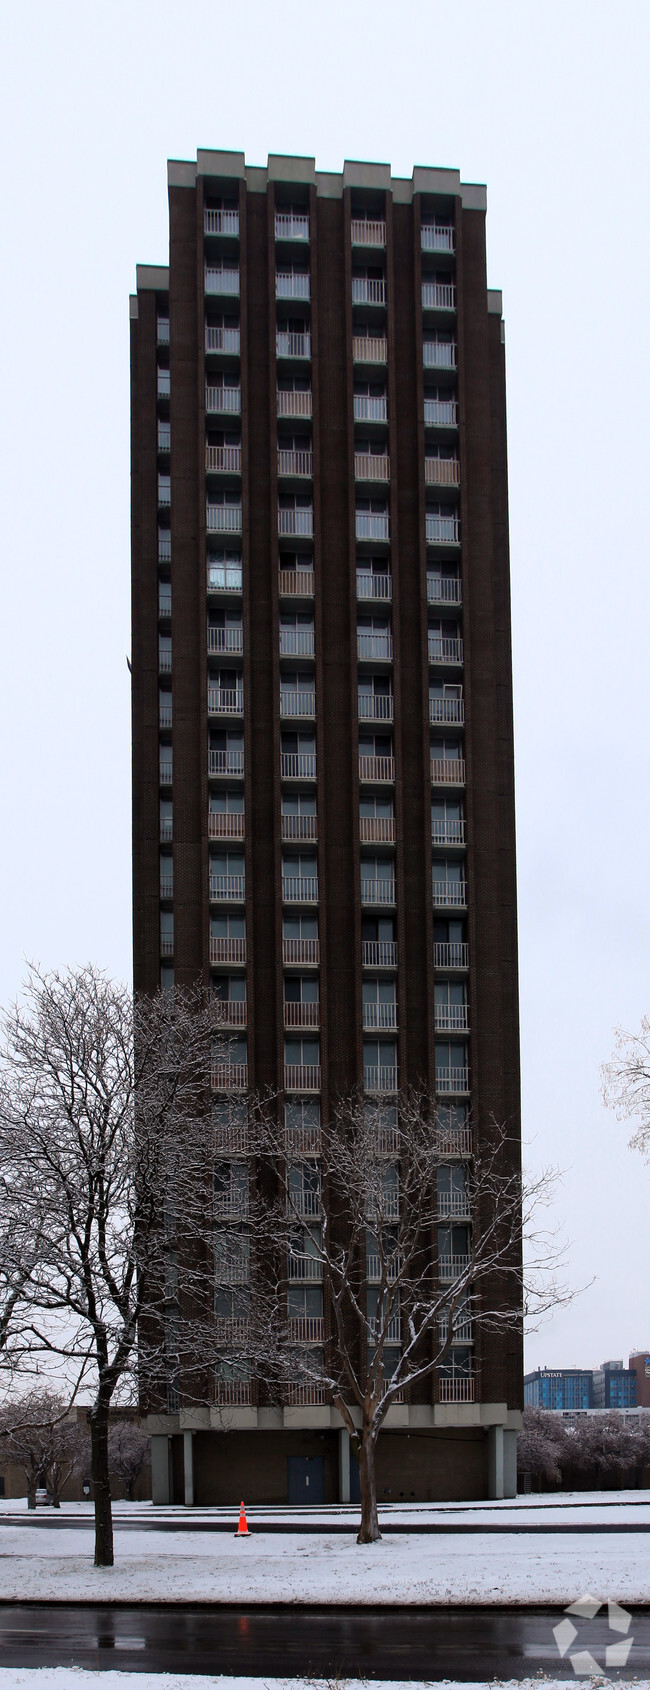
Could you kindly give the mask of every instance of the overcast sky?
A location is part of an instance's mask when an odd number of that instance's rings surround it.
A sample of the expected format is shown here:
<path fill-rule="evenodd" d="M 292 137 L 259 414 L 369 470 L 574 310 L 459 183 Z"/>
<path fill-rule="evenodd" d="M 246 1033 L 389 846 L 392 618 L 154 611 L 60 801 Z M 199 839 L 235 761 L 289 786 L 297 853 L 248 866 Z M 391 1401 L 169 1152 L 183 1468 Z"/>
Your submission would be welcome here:
<path fill-rule="evenodd" d="M 75 0 L 28 0 L 5 10 L 0 84 L 3 178 L 0 368 L 3 573 L 1 640 L 3 791 L 1 1001 L 16 992 L 26 956 L 50 965 L 94 959 L 118 975 L 130 976 L 129 507 L 128 301 L 137 262 L 167 262 L 166 158 L 195 158 L 197 146 L 245 150 L 248 163 L 265 164 L 269 151 L 315 155 L 319 169 L 340 170 L 345 158 L 390 161 L 395 173 L 410 176 L 414 163 L 459 167 L 464 180 L 488 182 L 489 282 L 503 288 L 507 343 L 516 723 L 524 1130 L 532 1159 L 559 1160 L 566 1170 L 557 1213 L 573 1243 L 570 1269 L 577 1284 L 597 1276 L 595 1285 L 529 1342 L 528 1364 L 592 1364 L 650 1343 L 647 1226 L 650 1170 L 626 1148 L 626 1133 L 600 1104 L 598 1066 L 610 1051 L 614 1024 L 636 1025 L 650 1005 L 650 888 L 648 879 L 650 667 L 648 351 L 648 60 L 650 16 L 647 0 L 544 0 L 440 0 L 262 4 L 262 0 L 127 0 L 97 6 Z"/>

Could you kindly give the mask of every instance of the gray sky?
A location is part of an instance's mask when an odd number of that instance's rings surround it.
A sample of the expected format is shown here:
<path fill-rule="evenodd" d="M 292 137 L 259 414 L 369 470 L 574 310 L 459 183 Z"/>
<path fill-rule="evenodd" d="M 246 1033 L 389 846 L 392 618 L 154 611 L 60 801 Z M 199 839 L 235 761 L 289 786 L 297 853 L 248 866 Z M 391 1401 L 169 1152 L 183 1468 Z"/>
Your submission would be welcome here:
<path fill-rule="evenodd" d="M 459 167 L 464 179 L 488 182 L 489 281 L 504 290 L 507 340 L 517 759 L 524 1127 L 533 1159 L 560 1160 L 566 1171 L 557 1213 L 573 1243 L 571 1266 L 577 1283 L 597 1275 L 596 1285 L 529 1343 L 528 1364 L 591 1364 L 650 1342 L 645 1227 L 650 1175 L 599 1101 L 598 1064 L 608 1055 L 616 1022 L 634 1027 L 650 1005 L 649 772 L 648 389 L 648 61 L 650 12 L 643 0 L 605 7 L 601 0 L 433 0 L 353 7 L 338 0 L 273 8 L 254 0 L 226 7 L 200 0 L 114 0 L 102 8 L 76 0 L 36 1 L 5 9 L 0 86 L 3 174 L 0 376 L 4 584 L 0 624 L 4 822 L 0 839 L 5 908 L 0 966 L 0 1002 L 16 992 L 26 955 L 49 965 L 96 960 L 118 975 L 130 975 L 129 570 L 128 306 L 137 262 L 167 261 L 166 158 L 195 156 L 197 146 L 244 149 L 249 163 L 265 163 L 269 151 L 315 154 L 319 169 L 340 170 L 345 157 L 384 160 L 407 176 L 415 163 Z"/>

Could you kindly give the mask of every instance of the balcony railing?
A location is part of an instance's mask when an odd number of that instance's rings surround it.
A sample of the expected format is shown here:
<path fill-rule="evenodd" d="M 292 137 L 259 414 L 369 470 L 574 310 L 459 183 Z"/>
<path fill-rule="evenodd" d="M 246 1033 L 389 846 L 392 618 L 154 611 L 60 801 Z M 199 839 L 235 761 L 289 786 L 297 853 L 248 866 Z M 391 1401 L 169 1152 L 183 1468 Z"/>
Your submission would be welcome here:
<path fill-rule="evenodd" d="M 245 817 L 243 813 L 233 812 L 208 811 L 208 837 L 213 838 L 242 840 L 245 836 Z"/>
<path fill-rule="evenodd" d="M 284 597 L 307 598 L 314 596 L 314 575 L 313 570 L 301 570 L 279 569 L 279 596 Z"/>
<path fill-rule="evenodd" d="M 385 633 L 367 633 L 362 631 L 357 633 L 357 650 L 358 658 L 362 660 L 377 660 L 392 661 L 393 655 L 393 646 L 392 635 Z"/>
<path fill-rule="evenodd" d="M 216 1284 L 248 1284 L 250 1276 L 250 1267 L 248 1255 L 240 1256 L 221 1257 L 217 1255 L 215 1259 L 214 1276 Z M 218 1381 L 218 1388 L 227 1392 L 231 1390 L 250 1391 L 248 1383 L 241 1381 Z M 242 1400 L 234 1397 L 224 1397 L 223 1400 Z M 243 1400 L 250 1400 L 247 1395 Z"/>
<path fill-rule="evenodd" d="M 281 752 L 281 778 L 289 780 L 307 779 L 316 780 L 316 752 L 311 752 Z"/>
<path fill-rule="evenodd" d="M 275 212 L 275 239 L 281 239 L 309 241 L 309 214 Z"/>
<path fill-rule="evenodd" d="M 388 419 L 387 408 L 387 395 L 374 396 L 362 394 L 354 394 L 353 401 L 354 421 L 386 423 Z"/>
<path fill-rule="evenodd" d="M 162 729 L 168 729 L 172 727 L 172 704 L 159 704 L 159 727 Z"/>
<path fill-rule="evenodd" d="M 242 716 L 244 707 L 243 702 L 243 690 L 217 687 L 208 687 L 208 714 L 215 715 Z"/>
<path fill-rule="evenodd" d="M 423 251 L 444 252 L 454 254 L 454 231 L 453 226 L 436 223 L 427 225 L 423 223 L 421 227 L 421 246 Z"/>
<path fill-rule="evenodd" d="M 361 304 L 383 306 L 386 302 L 386 284 L 384 278 L 352 277 L 352 304 Z"/>
<path fill-rule="evenodd" d="M 159 763 L 159 782 L 161 786 L 168 786 L 172 784 L 172 762 L 170 761 L 161 759 Z"/>
<path fill-rule="evenodd" d="M 455 697 L 436 696 L 429 699 L 429 720 L 432 725 L 447 724 L 464 724 L 464 699 Z"/>
<path fill-rule="evenodd" d="M 209 882 L 209 895 L 211 901 L 220 902 L 245 902 L 245 876 L 241 874 L 211 874 Z"/>
<path fill-rule="evenodd" d="M 465 1094 L 469 1092 L 469 1069 L 465 1067 L 450 1067 L 436 1067 L 435 1082 L 437 1095 L 454 1095 Z"/>
<path fill-rule="evenodd" d="M 211 1070 L 211 1085 L 213 1090 L 221 1091 L 246 1090 L 248 1083 L 248 1063 L 232 1063 L 222 1062 L 213 1066 Z"/>
<path fill-rule="evenodd" d="M 240 1000 L 229 1000 L 215 999 L 214 1004 L 218 1026 L 225 1028 L 247 1028 L 247 1002 Z"/>
<path fill-rule="evenodd" d="M 392 1283 L 396 1281 L 403 1266 L 403 1258 L 396 1253 L 388 1258 L 383 1264 L 380 1254 L 371 1253 L 366 1256 L 366 1279 L 369 1284 L 381 1282 L 384 1272 L 387 1283 Z"/>
<path fill-rule="evenodd" d="M 168 901 L 173 899 L 173 876 L 161 876 L 159 888 L 159 893 L 161 901 Z"/>
<path fill-rule="evenodd" d="M 359 692 L 358 697 L 358 714 L 359 720 L 367 720 L 393 722 L 393 695 L 367 694 Z"/>
<path fill-rule="evenodd" d="M 314 691 L 309 691 L 282 689 L 280 693 L 280 718 L 314 718 L 316 714 L 316 703 Z"/>
<path fill-rule="evenodd" d="M 159 673 L 171 673 L 172 669 L 172 654 L 171 650 L 161 650 L 159 653 L 158 665 Z"/>
<path fill-rule="evenodd" d="M 305 478 L 313 477 L 313 453 L 309 450 L 298 451 L 278 449 L 278 475 Z"/>
<path fill-rule="evenodd" d="M 470 1208 L 467 1192 L 460 1190 L 443 1192 L 439 1191 L 437 1197 L 437 1214 L 439 1219 L 453 1218 L 458 1219 L 470 1219 Z"/>
<path fill-rule="evenodd" d="M 456 545 L 460 543 L 460 530 L 459 519 L 456 514 L 446 514 L 426 513 L 426 540 L 428 544 L 451 544 Z"/>
<path fill-rule="evenodd" d="M 431 781 L 433 785 L 458 786 L 465 786 L 465 760 L 461 758 L 441 758 L 431 757 L 430 762 Z"/>
<path fill-rule="evenodd" d="M 365 218 L 351 218 L 351 239 L 352 245 L 376 247 L 386 247 L 386 224 L 384 219 L 373 219 Z"/>
<path fill-rule="evenodd" d="M 242 530 L 242 510 L 241 505 L 216 505 L 208 504 L 206 511 L 206 520 L 207 532 L 212 533 L 241 534 Z"/>
<path fill-rule="evenodd" d="M 425 426 L 450 428 L 457 426 L 457 401 L 453 399 L 431 399 L 425 398 L 424 405 L 424 420 Z"/>
<path fill-rule="evenodd" d="M 237 386 L 220 386 L 206 386 L 205 405 L 207 414 L 228 414 L 241 415 L 241 388 Z"/>
<path fill-rule="evenodd" d="M 243 628 L 239 626 L 226 626 L 222 627 L 210 625 L 208 629 L 208 653 L 213 654 L 241 654 L 243 650 Z"/>
<path fill-rule="evenodd" d="M 397 968 L 398 949 L 396 941 L 386 940 L 362 940 L 362 966 L 376 968 Z"/>
<path fill-rule="evenodd" d="M 317 1219 L 321 1217 L 322 1209 L 321 1194 L 319 1190 L 306 1190 L 292 1191 L 287 1199 L 287 1213 L 289 1217 L 297 1215 L 304 1219 Z"/>
<path fill-rule="evenodd" d="M 217 1317 L 214 1321 L 214 1336 L 218 1342 L 229 1345 L 242 1344 L 246 1342 L 250 1333 L 250 1323 L 245 1317 Z"/>
<path fill-rule="evenodd" d="M 353 336 L 353 361 L 361 363 L 382 364 L 387 363 L 387 340 L 385 336 Z"/>
<path fill-rule="evenodd" d="M 456 1127 L 438 1134 L 436 1141 L 436 1147 L 441 1155 L 466 1157 L 471 1155 L 472 1149 L 472 1135 L 470 1126 Z"/>
<path fill-rule="evenodd" d="M 288 509 L 280 507 L 278 511 L 278 533 L 282 536 L 296 536 L 309 537 L 313 536 L 313 509 L 309 508 Z"/>
<path fill-rule="evenodd" d="M 292 1340 L 302 1342 L 322 1343 L 324 1336 L 324 1322 L 323 1317 L 304 1317 L 294 1317 L 289 1319 L 289 1335 Z"/>
<path fill-rule="evenodd" d="M 469 944 L 461 941 L 435 941 L 434 946 L 434 969 L 467 970 L 469 966 Z"/>
<path fill-rule="evenodd" d="M 164 476 L 159 474 L 158 479 L 158 506 L 162 508 L 167 508 L 171 506 L 171 481 L 168 475 Z"/>
<path fill-rule="evenodd" d="M 160 842 L 165 843 L 171 842 L 173 838 L 173 821 L 171 816 L 162 816 L 160 820 L 160 828 L 159 832 Z"/>
<path fill-rule="evenodd" d="M 244 937 L 210 937 L 210 961 L 213 965 L 229 963 L 236 964 L 246 964 L 246 941 Z"/>
<path fill-rule="evenodd" d="M 363 1030 L 394 1030 L 398 1027 L 397 1006 L 396 1002 L 383 1003 L 379 1002 L 363 1003 Z"/>
<path fill-rule="evenodd" d="M 396 1066 L 381 1066 L 372 1065 L 364 1067 L 364 1089 L 366 1093 L 395 1094 L 398 1088 L 398 1071 Z"/>
<path fill-rule="evenodd" d="M 465 844 L 465 819 L 432 818 L 432 844 L 437 845 L 456 845 L 461 846 Z"/>
<path fill-rule="evenodd" d="M 429 663 L 445 663 L 457 665 L 463 665 L 463 642 L 461 638 L 451 637 L 429 633 L 428 640 L 428 653 Z"/>
<path fill-rule="evenodd" d="M 466 883 L 464 879 L 455 880 L 451 879 L 438 879 L 434 877 L 433 882 L 433 902 L 434 908 L 464 907 L 467 901 L 466 892 Z"/>
<path fill-rule="evenodd" d="M 291 1157 L 296 1157 L 304 1155 L 317 1156 L 321 1155 L 321 1131 L 320 1126 L 308 1126 L 300 1125 L 285 1129 L 285 1147 L 287 1155 Z"/>
<path fill-rule="evenodd" d="M 436 1002 L 434 1012 L 434 1026 L 436 1032 L 454 1032 L 467 1031 L 469 1026 L 469 1012 L 467 1003 L 451 1003 L 443 1004 Z"/>
<path fill-rule="evenodd" d="M 318 837 L 317 815 L 283 815 L 281 830 L 283 841 L 306 841 L 315 842 Z"/>
<path fill-rule="evenodd" d="M 388 573 L 381 574 L 357 569 L 356 576 L 357 600 L 370 600 L 388 602 L 392 601 L 392 576 Z"/>
<path fill-rule="evenodd" d="M 283 958 L 284 963 L 292 966 L 302 964 L 312 966 L 318 965 L 320 960 L 319 949 L 319 940 L 315 938 L 288 938 L 284 937 L 282 942 Z"/>
<path fill-rule="evenodd" d="M 288 1406 L 316 1406 L 325 1404 L 326 1400 L 324 1386 L 309 1383 L 307 1384 L 292 1384 L 287 1386 L 286 1402 Z"/>
<path fill-rule="evenodd" d="M 318 876 L 282 875 L 282 898 L 284 902 L 307 903 L 318 903 Z"/>
<path fill-rule="evenodd" d="M 365 906 L 390 906 L 395 904 L 396 894 L 396 884 L 394 878 L 365 877 L 362 873 L 361 882 L 361 903 Z"/>
<path fill-rule="evenodd" d="M 217 1380 L 215 1384 L 215 1403 L 219 1405 L 240 1406 L 248 1405 L 252 1402 L 251 1381 L 235 1380 Z M 227 1283 L 239 1282 L 231 1279 Z"/>
<path fill-rule="evenodd" d="M 277 271 L 275 281 L 275 295 L 277 300 L 310 300 L 310 277 L 308 273 L 285 272 Z"/>
<path fill-rule="evenodd" d="M 158 537 L 158 562 L 171 562 L 171 533 L 167 530 L 159 530 Z"/>
<path fill-rule="evenodd" d="M 440 1282 L 445 1283 L 453 1282 L 467 1272 L 470 1265 L 470 1255 L 454 1255 L 442 1256 L 438 1257 L 438 1275 Z"/>
<path fill-rule="evenodd" d="M 313 628 L 291 628 L 281 627 L 279 631 L 279 649 L 282 656 L 305 656 L 313 657 L 315 650 L 315 636 Z"/>
<path fill-rule="evenodd" d="M 220 266 L 214 266 L 206 265 L 204 273 L 205 283 L 205 293 L 211 295 L 222 295 L 239 296 L 240 288 L 240 277 L 239 268 L 224 265 Z"/>
<path fill-rule="evenodd" d="M 239 356 L 240 350 L 240 329 L 236 327 L 230 327 L 214 326 L 207 324 L 205 332 L 205 349 L 207 353 L 227 353 Z"/>
<path fill-rule="evenodd" d="M 277 416 L 296 418 L 312 418 L 312 391 L 292 390 L 286 390 L 278 389 L 276 394 L 277 402 Z"/>
<path fill-rule="evenodd" d="M 455 343 L 439 341 L 424 341 L 423 346 L 423 364 L 425 369 L 457 369 L 457 351 Z"/>
<path fill-rule="evenodd" d="M 309 1255 L 301 1255 L 291 1252 L 288 1257 L 288 1278 L 293 1281 L 307 1281 L 323 1283 L 323 1263 L 317 1257 Z M 292 1387 L 296 1390 L 311 1389 L 313 1387 Z"/>
<path fill-rule="evenodd" d="M 355 453 L 355 479 L 362 481 L 389 482 L 390 477 L 390 459 L 388 453 Z"/>
<path fill-rule="evenodd" d="M 243 777 L 244 771 L 244 749 L 210 749 L 208 772 L 210 776 L 229 775 Z"/>
<path fill-rule="evenodd" d="M 215 1217 L 221 1220 L 237 1220 L 247 1218 L 249 1211 L 248 1191 L 235 1188 L 232 1188 L 228 1191 L 222 1191 L 215 1196 L 214 1207 Z"/>
<path fill-rule="evenodd" d="M 204 234 L 211 234 L 230 235 L 239 236 L 239 211 L 235 209 L 213 209 L 204 207 Z"/>
<path fill-rule="evenodd" d="M 242 594 L 242 570 L 241 565 L 219 564 L 211 563 L 208 568 L 207 581 L 207 592 L 224 592 Z"/>
<path fill-rule="evenodd" d="M 281 358 L 292 358 L 309 360 L 311 356 L 311 335 L 307 332 L 301 332 L 276 330 L 276 357 Z"/>
<path fill-rule="evenodd" d="M 284 1000 L 284 1025 L 286 1029 L 297 1028 L 301 1029 L 310 1028 L 318 1028 L 320 1024 L 320 1001 L 300 1002 Z"/>
<path fill-rule="evenodd" d="M 382 784 L 390 784 L 394 782 L 395 776 L 394 756 L 375 756 L 360 754 L 359 759 L 359 780 L 363 782 L 374 782 Z"/>
<path fill-rule="evenodd" d="M 319 1092 L 321 1087 L 321 1070 L 320 1065 L 284 1064 L 284 1090 L 295 1092 Z"/>
<path fill-rule="evenodd" d="M 467 1376 L 460 1375 L 456 1377 L 439 1377 L 439 1403 L 473 1403 L 475 1399 L 475 1378 Z"/>
<path fill-rule="evenodd" d="M 249 1136 L 247 1123 L 239 1121 L 227 1121 L 223 1124 L 215 1123 L 214 1130 L 214 1139 L 215 1149 L 223 1155 L 247 1155 L 249 1150 Z"/>
<path fill-rule="evenodd" d="M 360 816 L 360 843 L 393 843 L 395 839 L 395 816 L 383 817 L 379 816 Z"/>
<path fill-rule="evenodd" d="M 157 345 L 168 345 L 170 340 L 169 321 L 169 317 L 157 317 Z"/>
<path fill-rule="evenodd" d="M 158 610 L 159 618 L 166 620 L 171 617 L 171 593 L 166 594 L 159 594 L 158 605 Z"/>
<path fill-rule="evenodd" d="M 424 281 L 422 285 L 422 309 L 444 310 L 442 311 L 455 310 L 456 300 L 456 293 L 455 286 L 452 282 L 447 283 Z"/>
<path fill-rule="evenodd" d="M 452 605 L 456 606 L 462 604 L 462 582 L 460 577 L 446 577 L 429 574 L 427 580 L 427 600 L 430 605 Z"/>
<path fill-rule="evenodd" d="M 205 466 L 207 472 L 228 473 L 241 473 L 241 446 L 222 446 L 206 444 L 205 457 Z"/>
<path fill-rule="evenodd" d="M 174 951 L 174 943 L 173 934 L 166 933 L 161 935 L 160 942 L 160 956 L 169 958 L 173 957 Z"/>
<path fill-rule="evenodd" d="M 452 486 L 457 487 L 460 483 L 460 465 L 457 458 L 448 458 L 432 456 L 425 456 L 425 483 L 431 485 Z"/>

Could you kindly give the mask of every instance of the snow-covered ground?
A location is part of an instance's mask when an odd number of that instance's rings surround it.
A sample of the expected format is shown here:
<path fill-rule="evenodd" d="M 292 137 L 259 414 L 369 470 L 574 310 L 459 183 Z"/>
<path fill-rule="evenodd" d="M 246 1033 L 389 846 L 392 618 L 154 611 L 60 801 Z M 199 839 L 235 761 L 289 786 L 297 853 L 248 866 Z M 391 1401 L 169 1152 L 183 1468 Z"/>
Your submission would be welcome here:
<path fill-rule="evenodd" d="M 97 1672 L 80 1669 L 59 1667 L 55 1668 L 0 1669 L 0 1690 L 334 1690 L 334 1682 L 340 1690 L 425 1690 L 414 1682 L 347 1680 L 288 1679 L 236 1677 L 175 1674 L 124 1673 L 110 1670 Z M 499 1690 L 567 1690 L 567 1680 L 557 1680 L 538 1673 L 534 1679 L 499 1681 Z M 495 1690 L 487 1681 L 457 1682 L 445 1679 L 444 1690 Z M 632 1681 L 637 1690 L 650 1690 L 650 1681 L 638 1678 Z M 596 1682 L 600 1687 L 609 1681 L 599 1676 Z"/>

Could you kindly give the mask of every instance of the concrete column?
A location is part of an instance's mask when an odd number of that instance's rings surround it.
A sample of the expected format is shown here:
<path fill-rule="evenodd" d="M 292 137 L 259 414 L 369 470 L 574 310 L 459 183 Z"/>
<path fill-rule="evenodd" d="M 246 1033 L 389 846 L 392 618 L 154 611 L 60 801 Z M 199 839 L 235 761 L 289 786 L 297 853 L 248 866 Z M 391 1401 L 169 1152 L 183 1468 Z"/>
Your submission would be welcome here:
<path fill-rule="evenodd" d="M 169 1440 L 167 1435 L 152 1435 L 151 1441 L 152 1500 L 154 1505 L 168 1505 L 171 1499 L 170 1492 L 170 1475 Z"/>
<path fill-rule="evenodd" d="M 504 1495 L 504 1431 L 503 1426 L 498 1424 L 489 1427 L 488 1432 L 488 1495 L 490 1499 L 502 1499 Z"/>
<path fill-rule="evenodd" d="M 503 1436 L 503 1471 L 504 1477 L 503 1494 L 505 1498 L 517 1497 L 517 1431 L 504 1429 Z"/>
<path fill-rule="evenodd" d="M 191 1430 L 184 1430 L 183 1435 L 184 1477 L 184 1500 L 185 1506 L 194 1507 L 194 1484 L 193 1461 L 193 1434 Z"/>
<path fill-rule="evenodd" d="M 348 1431 L 346 1427 L 341 1427 L 338 1432 L 339 1482 L 339 1502 L 346 1503 L 350 1501 L 350 1440 Z"/>

